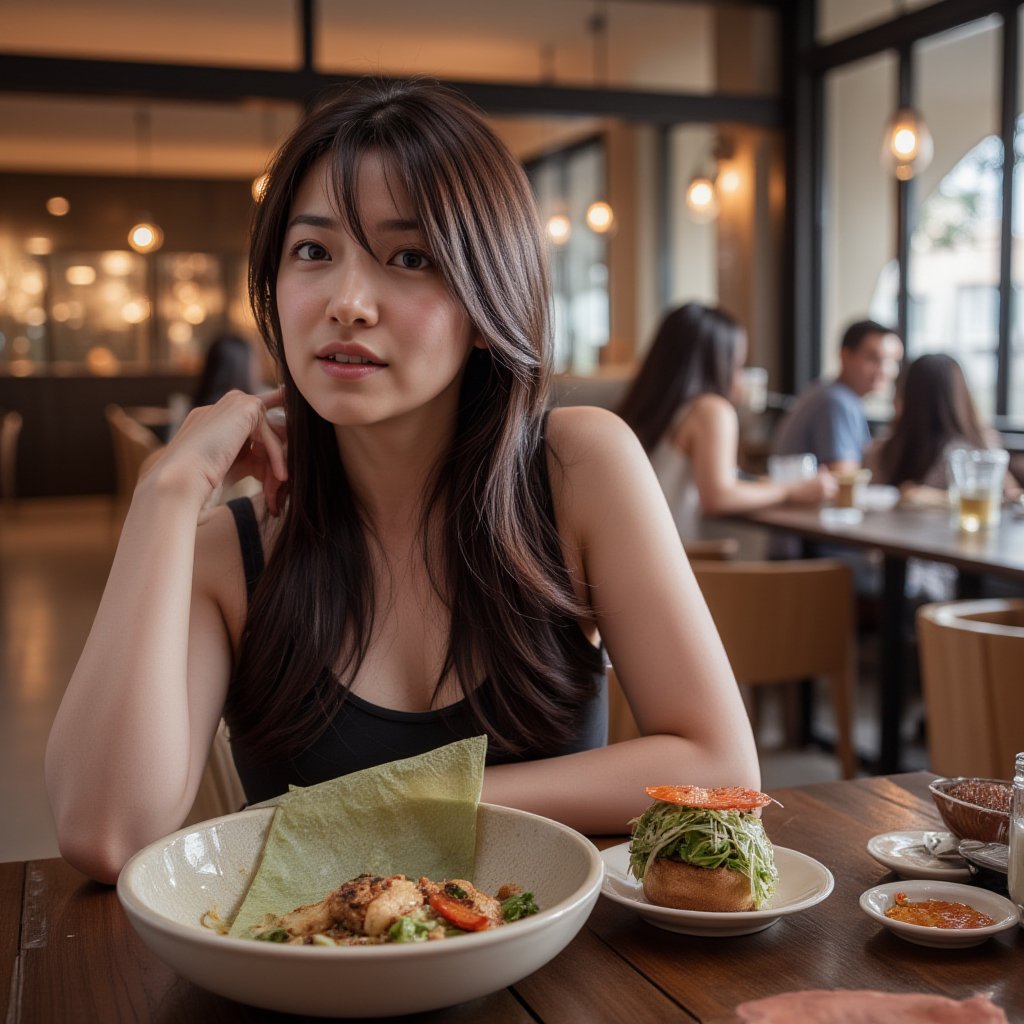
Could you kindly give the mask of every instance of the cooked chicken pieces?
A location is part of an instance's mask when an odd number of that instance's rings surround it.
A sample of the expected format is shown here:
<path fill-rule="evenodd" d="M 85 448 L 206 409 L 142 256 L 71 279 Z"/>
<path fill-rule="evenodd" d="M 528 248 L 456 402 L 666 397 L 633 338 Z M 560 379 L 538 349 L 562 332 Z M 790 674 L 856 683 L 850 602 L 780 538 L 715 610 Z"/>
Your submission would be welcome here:
<path fill-rule="evenodd" d="M 502 924 L 501 903 L 495 898 L 475 888 L 469 881 L 461 879 L 450 879 L 440 882 L 434 882 L 422 876 L 419 880 L 419 887 L 427 898 L 435 893 L 444 895 L 486 917 L 493 928 Z M 459 897 L 459 892 L 465 894 Z"/>
<path fill-rule="evenodd" d="M 451 932 L 480 930 L 503 925 L 502 901 L 523 891 L 515 884 L 502 885 L 497 898 L 478 890 L 469 880 L 453 879 L 435 882 L 423 876 L 415 883 L 402 874 L 385 877 L 366 873 L 346 882 L 319 902 L 301 906 L 277 919 L 271 916 L 256 930 L 255 937 L 277 942 L 308 944 L 363 944 L 390 941 L 419 941 L 443 938 Z M 399 922 L 398 934 L 392 928 Z"/>

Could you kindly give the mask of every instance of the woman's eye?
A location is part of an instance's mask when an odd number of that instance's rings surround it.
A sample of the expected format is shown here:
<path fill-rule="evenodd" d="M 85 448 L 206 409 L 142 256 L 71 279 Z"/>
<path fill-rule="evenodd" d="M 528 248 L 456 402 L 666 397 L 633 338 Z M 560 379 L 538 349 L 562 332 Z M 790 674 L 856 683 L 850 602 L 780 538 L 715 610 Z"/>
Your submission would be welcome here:
<path fill-rule="evenodd" d="M 317 242 L 308 241 L 297 244 L 292 251 L 300 260 L 315 261 L 322 261 L 330 258 L 326 248 Z"/>
<path fill-rule="evenodd" d="M 433 265 L 428 257 L 423 253 L 417 250 L 403 250 L 396 254 L 392 259 L 392 263 L 404 269 L 416 270 L 429 268 Z"/>

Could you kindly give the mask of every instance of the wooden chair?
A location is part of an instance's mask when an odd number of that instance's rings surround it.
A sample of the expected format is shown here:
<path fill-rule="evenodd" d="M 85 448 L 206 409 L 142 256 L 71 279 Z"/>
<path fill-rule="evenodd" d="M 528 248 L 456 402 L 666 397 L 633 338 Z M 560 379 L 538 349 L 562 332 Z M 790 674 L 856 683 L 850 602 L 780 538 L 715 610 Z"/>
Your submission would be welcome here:
<path fill-rule="evenodd" d="M 111 404 L 106 407 L 105 413 L 111 435 L 115 460 L 117 488 L 114 508 L 115 520 L 120 525 L 127 512 L 143 464 L 147 458 L 161 447 L 161 443 L 152 431 L 134 419 L 119 405 Z"/>
<path fill-rule="evenodd" d="M 947 776 L 965 775 L 1005 779 L 1012 778 L 1015 755 L 1024 749 L 1024 598 L 1000 600 L 956 601 L 922 606 L 917 612 L 916 621 L 931 770 Z"/>
<path fill-rule="evenodd" d="M 0 499 L 14 507 L 17 495 L 16 480 L 18 441 L 22 426 L 22 417 L 17 411 L 7 411 L 0 419 Z"/>
<path fill-rule="evenodd" d="M 196 798 L 184 824 L 189 825 L 240 810 L 245 803 L 245 794 L 235 768 L 225 724 L 222 720 L 216 733 Z"/>
<path fill-rule="evenodd" d="M 851 709 L 855 676 L 854 617 L 854 593 L 850 570 L 840 561 L 824 559 L 771 562 L 723 561 L 693 562 L 694 572 L 723 642 L 738 683 L 745 686 L 799 681 L 811 677 L 826 677 L 831 685 L 836 727 L 836 749 L 844 779 L 854 777 L 857 763 L 852 741 Z"/>
<path fill-rule="evenodd" d="M 711 560 L 716 561 L 727 560 L 735 558 L 739 551 L 739 540 L 733 536 L 713 539 L 704 539 L 684 542 L 684 550 L 691 561 L 706 561 Z"/>

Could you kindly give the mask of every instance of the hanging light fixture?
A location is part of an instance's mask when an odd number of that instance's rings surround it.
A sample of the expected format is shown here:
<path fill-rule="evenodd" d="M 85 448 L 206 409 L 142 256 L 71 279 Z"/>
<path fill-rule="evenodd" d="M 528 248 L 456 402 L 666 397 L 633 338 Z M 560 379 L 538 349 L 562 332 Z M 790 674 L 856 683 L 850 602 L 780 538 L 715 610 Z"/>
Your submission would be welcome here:
<path fill-rule="evenodd" d="M 909 95 L 901 95 L 901 104 L 887 123 L 883 138 L 881 154 L 882 166 L 900 181 L 908 181 L 927 167 L 932 160 L 934 149 L 932 137 L 922 115 L 909 104 Z M 905 15 L 904 0 L 894 0 L 894 16 L 897 20 Z M 901 93 L 905 90 L 901 81 Z"/>
<path fill-rule="evenodd" d="M 545 229 L 548 239 L 555 245 L 560 246 L 567 243 L 571 235 L 571 223 L 568 217 L 563 213 L 557 213 L 550 216 L 546 222 Z"/>
<path fill-rule="evenodd" d="M 164 232 L 148 213 L 143 213 L 138 222 L 128 231 L 128 243 L 135 251 L 144 254 L 160 249 L 164 241 Z M 138 172 L 140 177 L 147 175 L 150 170 L 150 117 L 148 111 L 139 110 L 136 115 L 135 123 Z"/>
<path fill-rule="evenodd" d="M 718 199 L 714 181 L 708 174 L 698 173 L 691 180 L 687 188 L 685 201 L 690 213 L 691 219 L 699 223 L 706 223 L 711 221 L 717 216 L 719 208 Z"/>
<path fill-rule="evenodd" d="M 594 77 L 595 84 L 607 89 L 608 83 L 608 30 L 607 0 L 595 0 L 595 10 L 588 23 L 593 40 Z M 612 234 L 616 225 L 614 211 L 610 203 L 603 199 L 599 199 L 589 204 L 585 214 L 585 221 L 590 230 L 601 235 Z"/>
<path fill-rule="evenodd" d="M 274 135 L 272 121 L 272 111 L 269 105 L 265 105 L 262 111 L 262 137 L 263 147 L 268 155 L 266 159 L 269 160 L 269 155 L 273 147 Z M 251 194 L 254 202 L 260 203 L 264 197 L 269 181 L 269 173 L 264 171 L 253 179 L 251 186 Z"/>
<path fill-rule="evenodd" d="M 883 140 L 882 153 L 882 165 L 902 181 L 907 181 L 930 165 L 934 151 L 932 136 L 922 116 L 911 107 L 905 106 L 898 109 L 888 123 Z"/>

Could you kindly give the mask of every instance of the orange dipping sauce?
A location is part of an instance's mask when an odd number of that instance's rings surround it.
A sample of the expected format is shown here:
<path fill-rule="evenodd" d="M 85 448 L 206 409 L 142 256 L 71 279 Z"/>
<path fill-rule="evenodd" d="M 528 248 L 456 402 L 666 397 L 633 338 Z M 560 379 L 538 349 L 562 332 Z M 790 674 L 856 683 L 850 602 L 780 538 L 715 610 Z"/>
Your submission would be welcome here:
<path fill-rule="evenodd" d="M 908 901 L 904 892 L 897 892 L 894 905 L 885 911 L 886 917 L 903 922 L 925 927 L 958 929 L 963 928 L 979 928 L 994 924 L 994 919 L 963 903 L 931 899 L 915 902 Z"/>

